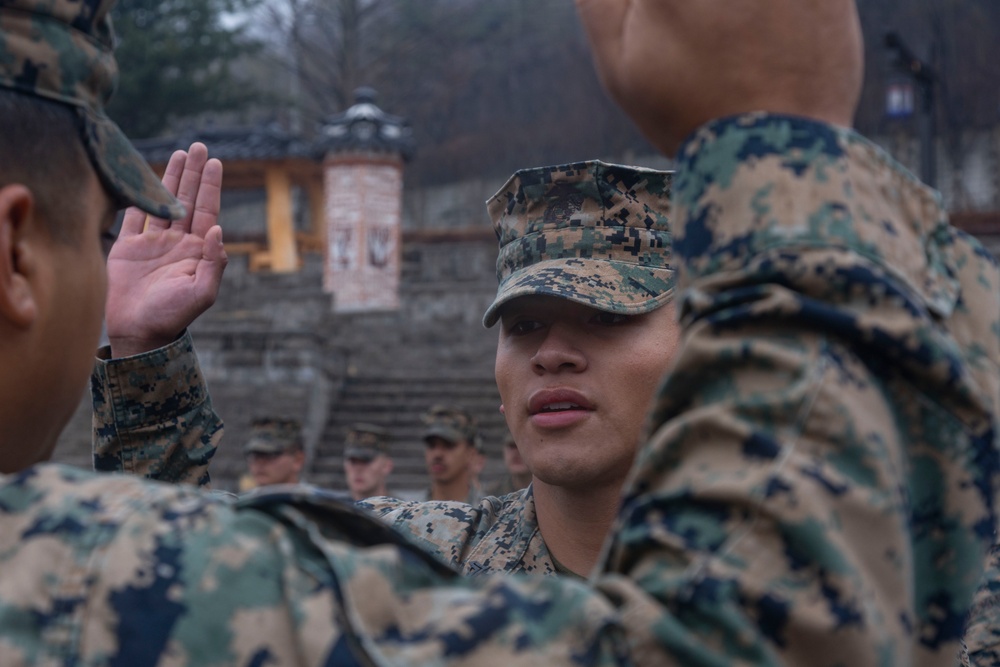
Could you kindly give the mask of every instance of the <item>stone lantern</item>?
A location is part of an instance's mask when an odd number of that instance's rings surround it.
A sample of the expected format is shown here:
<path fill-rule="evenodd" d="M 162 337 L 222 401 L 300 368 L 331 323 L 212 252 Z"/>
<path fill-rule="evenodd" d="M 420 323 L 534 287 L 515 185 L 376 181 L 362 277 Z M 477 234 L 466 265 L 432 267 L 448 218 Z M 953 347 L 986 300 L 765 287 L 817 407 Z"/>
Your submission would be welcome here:
<path fill-rule="evenodd" d="M 385 113 L 375 103 L 375 90 L 360 87 L 355 93 L 355 104 L 344 112 L 325 118 L 321 128 L 320 147 L 323 153 L 323 179 L 325 210 L 324 290 L 333 294 L 333 311 L 352 312 L 396 309 L 399 305 L 399 287 L 401 263 L 402 164 L 412 155 L 413 145 L 410 129 L 404 120 Z"/>

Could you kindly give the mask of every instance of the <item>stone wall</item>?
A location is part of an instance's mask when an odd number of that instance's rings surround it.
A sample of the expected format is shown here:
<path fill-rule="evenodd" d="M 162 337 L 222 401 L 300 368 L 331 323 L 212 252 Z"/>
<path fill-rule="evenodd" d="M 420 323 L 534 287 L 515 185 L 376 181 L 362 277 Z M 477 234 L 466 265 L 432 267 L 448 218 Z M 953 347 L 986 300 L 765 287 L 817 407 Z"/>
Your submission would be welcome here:
<path fill-rule="evenodd" d="M 240 450 L 254 418 L 269 415 L 293 416 L 302 422 L 308 457 L 307 480 L 333 488 L 343 488 L 340 466 L 344 428 L 353 421 L 382 421 L 393 435 L 398 471 L 393 480 L 397 491 L 415 491 L 424 485 L 419 413 L 437 401 L 463 404 L 481 420 L 491 461 L 484 476 L 487 481 L 500 475 L 500 451 L 504 430 L 493 374 L 496 331 L 484 329 L 480 319 L 495 292 L 495 239 L 481 230 L 455 236 L 417 235 L 404 243 L 400 308 L 394 311 L 333 314 L 330 296 L 322 291 L 322 258 L 317 254 L 305 254 L 302 271 L 288 275 L 248 271 L 246 257 L 232 257 L 216 304 L 191 329 L 215 407 L 226 423 L 225 440 L 211 466 L 215 487 L 232 490 L 245 468 Z M 88 393 L 61 440 L 56 460 L 90 467 L 90 399 Z"/>

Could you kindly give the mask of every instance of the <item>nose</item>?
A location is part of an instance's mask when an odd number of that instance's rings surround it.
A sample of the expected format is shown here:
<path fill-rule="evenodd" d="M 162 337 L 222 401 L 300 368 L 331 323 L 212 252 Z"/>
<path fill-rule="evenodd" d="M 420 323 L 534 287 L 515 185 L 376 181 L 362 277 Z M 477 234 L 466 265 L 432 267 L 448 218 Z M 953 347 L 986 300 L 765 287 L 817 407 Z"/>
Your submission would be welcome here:
<path fill-rule="evenodd" d="M 561 323 L 550 325 L 531 360 L 533 368 L 536 374 L 567 372 L 581 372 L 587 368 L 587 359 L 582 350 L 574 344 L 572 332 L 570 327 Z"/>

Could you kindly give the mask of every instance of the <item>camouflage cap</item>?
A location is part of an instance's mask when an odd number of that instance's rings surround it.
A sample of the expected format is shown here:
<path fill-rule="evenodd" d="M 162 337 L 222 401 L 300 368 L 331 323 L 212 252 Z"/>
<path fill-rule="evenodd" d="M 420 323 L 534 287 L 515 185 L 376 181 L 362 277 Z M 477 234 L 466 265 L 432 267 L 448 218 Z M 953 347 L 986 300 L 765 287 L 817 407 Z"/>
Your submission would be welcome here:
<path fill-rule="evenodd" d="M 545 295 L 561 297 L 608 312 L 635 314 L 652 311 L 672 299 L 676 273 L 669 263 L 672 248 L 668 217 L 672 173 L 648 169 L 589 161 L 571 164 L 520 170 L 486 203 L 500 245 L 497 262 L 498 292 L 482 321 L 489 328 L 499 319 L 498 309 L 510 300 L 527 295 Z"/>
<path fill-rule="evenodd" d="M 115 0 L 3 0 L 0 4 L 0 87 L 69 105 L 75 109 L 82 123 L 81 138 L 103 183 L 118 199 L 159 217 L 176 219 L 185 216 L 184 206 L 165 189 L 156 175 L 113 121 L 105 115 L 104 106 L 110 98 L 117 82 L 118 70 L 113 54 L 114 36 L 109 13 Z"/>
<path fill-rule="evenodd" d="M 479 441 L 477 423 L 471 415 L 461 408 L 453 406 L 436 405 L 428 410 L 421 418 L 425 426 L 422 438 L 426 441 L 433 437 L 439 437 L 449 442 L 465 441 L 478 448 Z"/>
<path fill-rule="evenodd" d="M 252 436 L 244 447 L 244 454 L 254 453 L 273 454 L 302 450 L 301 425 L 296 419 L 259 418 L 252 422 Z"/>
<path fill-rule="evenodd" d="M 389 434 L 387 430 L 381 427 L 369 424 L 358 423 L 353 425 L 348 429 L 345 441 L 344 458 L 371 460 L 382 454 L 387 454 Z"/>

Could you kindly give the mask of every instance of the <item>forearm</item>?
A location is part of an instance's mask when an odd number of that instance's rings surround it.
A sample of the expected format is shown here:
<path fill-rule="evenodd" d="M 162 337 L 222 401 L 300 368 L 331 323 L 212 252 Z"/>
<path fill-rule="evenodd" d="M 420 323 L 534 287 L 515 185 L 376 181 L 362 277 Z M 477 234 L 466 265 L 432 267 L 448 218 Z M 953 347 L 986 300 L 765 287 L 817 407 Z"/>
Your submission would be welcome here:
<path fill-rule="evenodd" d="M 186 333 L 169 345 L 141 355 L 119 359 L 98 359 L 92 380 L 94 411 L 94 465 L 97 470 L 122 472 L 161 481 L 209 486 L 208 466 L 222 436 L 222 421 L 213 409 L 206 385 L 193 350 L 190 334 Z"/>

